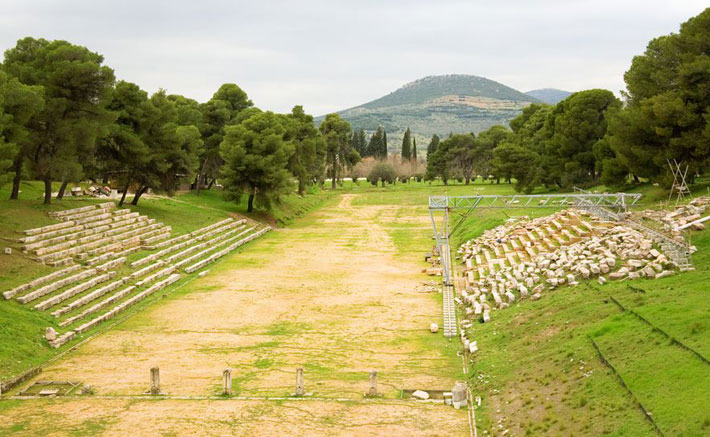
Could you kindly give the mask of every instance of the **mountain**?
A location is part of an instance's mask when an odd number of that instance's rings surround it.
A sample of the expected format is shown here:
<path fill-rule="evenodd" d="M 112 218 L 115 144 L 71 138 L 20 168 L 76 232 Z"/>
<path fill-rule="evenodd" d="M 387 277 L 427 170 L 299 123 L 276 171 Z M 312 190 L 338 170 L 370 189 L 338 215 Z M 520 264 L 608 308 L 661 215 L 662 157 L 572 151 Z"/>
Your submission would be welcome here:
<path fill-rule="evenodd" d="M 448 136 L 451 132 L 456 133 L 479 132 L 497 124 L 507 125 L 510 120 L 518 115 L 524 107 L 539 100 L 502 84 L 486 78 L 470 75 L 427 76 L 407 84 L 395 91 L 373 101 L 338 112 L 342 117 L 350 122 L 354 129 L 364 128 L 367 132 L 374 132 L 380 124 L 387 130 L 390 152 L 396 152 L 400 147 L 404 131 L 409 127 L 417 139 L 419 150 L 425 149 L 432 135 Z M 324 117 L 318 117 L 315 122 L 320 122 Z"/>
<path fill-rule="evenodd" d="M 545 103 L 554 105 L 563 100 L 567 97 L 573 93 L 567 91 L 551 88 L 545 88 L 543 89 L 538 89 L 529 91 L 525 93 L 527 95 L 537 99 Z"/>

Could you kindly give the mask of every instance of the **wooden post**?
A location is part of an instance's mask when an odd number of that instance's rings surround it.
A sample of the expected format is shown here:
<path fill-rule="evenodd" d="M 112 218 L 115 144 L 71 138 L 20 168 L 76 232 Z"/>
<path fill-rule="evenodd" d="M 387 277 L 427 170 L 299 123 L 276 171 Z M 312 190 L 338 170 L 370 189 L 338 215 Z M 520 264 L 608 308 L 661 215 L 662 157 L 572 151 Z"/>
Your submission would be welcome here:
<path fill-rule="evenodd" d="M 227 369 L 223 371 L 223 390 L 222 394 L 225 395 L 231 395 L 232 381 L 232 373 L 231 369 Z"/>
<path fill-rule="evenodd" d="M 153 395 L 159 395 L 160 393 L 160 383 L 159 368 L 157 367 L 153 367 L 150 371 L 151 381 L 151 385 L 150 394 Z"/>
<path fill-rule="evenodd" d="M 302 396 L 305 394 L 304 383 L 304 373 L 303 368 L 298 368 L 296 374 L 297 378 L 296 385 L 296 391 L 295 395 L 298 396 Z"/>
<path fill-rule="evenodd" d="M 369 389 L 367 395 L 369 397 L 375 397 L 378 395 L 377 390 L 377 371 L 373 370 L 371 370 L 369 378 Z"/>

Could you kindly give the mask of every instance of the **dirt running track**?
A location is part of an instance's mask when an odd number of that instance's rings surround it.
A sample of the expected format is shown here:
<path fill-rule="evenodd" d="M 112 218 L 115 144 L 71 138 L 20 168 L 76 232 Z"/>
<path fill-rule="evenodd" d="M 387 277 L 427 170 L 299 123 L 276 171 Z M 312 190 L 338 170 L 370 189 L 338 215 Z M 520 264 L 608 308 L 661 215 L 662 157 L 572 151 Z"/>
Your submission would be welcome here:
<path fill-rule="evenodd" d="M 467 413 L 440 405 L 398 400 L 399 388 L 450 389 L 460 370 L 453 344 L 426 331 L 431 321 L 441 322 L 439 296 L 415 290 L 422 282 L 420 255 L 404 256 L 398 252 L 387 227 L 404 215 L 398 206 L 352 206 L 353 195 L 346 195 L 286 229 L 277 230 L 213 267 L 209 275 L 182 286 L 162 301 L 85 344 L 45 369 L 40 379 L 80 381 L 97 389 L 95 398 L 36 399 L 0 402 L 0 434 L 63 435 L 67 434 L 148 435 L 468 435 Z M 223 369 L 233 368 L 234 390 L 239 397 L 286 396 L 294 392 L 296 367 L 305 368 L 306 388 L 314 397 L 295 400 L 189 399 L 219 395 Z M 147 399 L 136 397 L 149 388 L 149 367 L 160 366 L 162 389 L 171 399 Z M 377 369 L 382 399 L 364 400 L 369 370 Z M 418 213 L 411 209 L 412 221 Z"/>

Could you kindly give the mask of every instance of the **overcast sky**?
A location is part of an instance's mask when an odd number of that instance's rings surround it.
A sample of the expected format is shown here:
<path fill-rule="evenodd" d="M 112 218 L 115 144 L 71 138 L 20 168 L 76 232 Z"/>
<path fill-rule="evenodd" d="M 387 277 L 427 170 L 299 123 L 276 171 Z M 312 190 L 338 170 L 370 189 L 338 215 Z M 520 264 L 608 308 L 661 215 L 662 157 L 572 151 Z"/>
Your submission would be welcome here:
<path fill-rule="evenodd" d="M 680 23 L 704 10 L 708 1 L 690 0 L 460 0 L 419 1 L 415 0 L 356 0 L 242 1 L 184 0 L 162 1 L 138 0 L 107 1 L 99 0 L 0 0 L 0 47 L 5 51 L 25 36 L 61 39 L 85 46 L 104 55 L 106 64 L 115 70 L 117 78 L 134 82 L 151 93 L 160 88 L 205 102 L 223 82 L 234 82 L 244 89 L 257 106 L 282 113 L 301 103 L 309 113 L 318 115 L 366 103 L 420 77 L 450 73 L 469 74 L 487 77 L 522 91 L 548 87 L 577 90 L 600 87 L 617 92 L 624 88 L 623 77 L 634 55 L 642 53 L 648 41 L 654 37 L 678 31 Z"/>

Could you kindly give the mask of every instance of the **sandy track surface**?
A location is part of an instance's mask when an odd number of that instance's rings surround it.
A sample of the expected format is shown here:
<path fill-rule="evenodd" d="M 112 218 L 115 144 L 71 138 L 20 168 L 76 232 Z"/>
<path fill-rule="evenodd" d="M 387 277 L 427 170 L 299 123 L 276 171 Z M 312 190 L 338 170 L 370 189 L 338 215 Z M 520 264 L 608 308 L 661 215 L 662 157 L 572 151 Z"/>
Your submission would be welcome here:
<path fill-rule="evenodd" d="M 467 434 L 466 413 L 444 406 L 397 400 L 401 388 L 450 389 L 459 370 L 449 345 L 427 332 L 429 322 L 441 320 L 437 295 L 416 292 L 421 264 L 400 255 L 387 230 L 393 206 L 352 206 L 353 195 L 343 195 L 339 203 L 333 203 L 286 229 L 275 231 L 217 265 L 207 277 L 191 282 L 161 302 L 80 347 L 46 369 L 40 379 L 78 381 L 94 386 L 98 395 L 118 398 L 26 400 L 4 412 L 5 424 L 27 423 L 23 431 L 41 430 L 46 423 L 58 434 L 90 425 L 107 435 L 165 433 L 185 434 L 288 435 L 378 434 L 447 435 Z M 233 368 L 234 390 L 240 396 L 286 396 L 294 392 L 295 368 L 305 368 L 306 391 L 323 400 L 282 401 L 208 400 L 144 400 L 127 398 L 148 390 L 148 373 L 151 366 L 160 366 L 162 390 L 172 396 L 218 396 L 223 368 Z M 370 369 L 376 369 L 383 398 L 373 401 L 363 399 Z M 339 403 L 336 398 L 353 400 Z"/>

